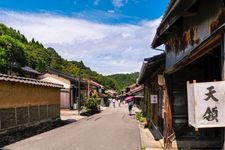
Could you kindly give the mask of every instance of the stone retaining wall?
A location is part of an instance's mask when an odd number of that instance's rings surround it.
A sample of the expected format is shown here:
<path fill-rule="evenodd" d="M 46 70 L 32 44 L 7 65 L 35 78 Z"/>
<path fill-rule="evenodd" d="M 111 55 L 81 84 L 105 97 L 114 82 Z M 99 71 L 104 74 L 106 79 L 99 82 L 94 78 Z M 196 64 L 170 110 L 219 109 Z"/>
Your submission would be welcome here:
<path fill-rule="evenodd" d="M 0 109 L 0 132 L 3 132 L 9 130 L 7 129 L 17 128 L 15 127 L 26 126 L 24 127 L 30 126 L 34 124 L 37 124 L 41 122 L 58 119 L 60 117 L 59 114 L 60 114 L 59 110 L 59 104 L 54 104 L 52 105 L 46 105 L 32 106 L 24 107 L 10 108 L 6 108 Z"/>

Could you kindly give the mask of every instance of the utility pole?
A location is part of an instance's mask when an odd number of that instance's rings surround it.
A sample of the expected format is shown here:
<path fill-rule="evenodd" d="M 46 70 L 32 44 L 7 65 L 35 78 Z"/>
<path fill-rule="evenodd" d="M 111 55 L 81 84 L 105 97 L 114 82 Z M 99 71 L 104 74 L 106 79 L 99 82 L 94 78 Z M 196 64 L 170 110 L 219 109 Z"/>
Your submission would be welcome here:
<path fill-rule="evenodd" d="M 90 96 L 90 80 L 88 78 L 87 82 L 88 80 L 87 84 L 88 82 L 88 100 Z"/>

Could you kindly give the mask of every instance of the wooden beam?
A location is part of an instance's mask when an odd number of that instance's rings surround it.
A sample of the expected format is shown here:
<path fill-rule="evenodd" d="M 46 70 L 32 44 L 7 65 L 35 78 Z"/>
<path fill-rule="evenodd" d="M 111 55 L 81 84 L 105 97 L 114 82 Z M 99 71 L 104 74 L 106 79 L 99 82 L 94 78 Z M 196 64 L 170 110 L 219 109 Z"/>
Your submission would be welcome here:
<path fill-rule="evenodd" d="M 225 65 L 224 67 L 225 63 L 225 33 L 223 33 L 221 37 L 222 37 L 221 40 L 221 79 L 222 81 L 225 80 Z"/>
<path fill-rule="evenodd" d="M 222 81 L 225 80 L 225 33 L 222 33 L 221 40 L 221 79 Z M 223 132 L 223 142 L 222 140 L 223 144 L 223 150 L 225 150 L 225 138 L 224 140 L 225 136 L 225 129 L 224 128 L 220 130 L 224 131 Z"/>
<path fill-rule="evenodd" d="M 197 10 L 196 12 L 183 12 L 181 15 L 184 17 L 192 17 L 197 15 L 198 14 Z"/>

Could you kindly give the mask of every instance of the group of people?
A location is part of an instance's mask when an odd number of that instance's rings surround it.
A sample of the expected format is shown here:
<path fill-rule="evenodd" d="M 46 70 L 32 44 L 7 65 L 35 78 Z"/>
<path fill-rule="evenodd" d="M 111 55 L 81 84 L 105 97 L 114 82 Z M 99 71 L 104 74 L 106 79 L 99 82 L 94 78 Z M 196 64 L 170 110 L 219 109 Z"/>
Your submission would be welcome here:
<path fill-rule="evenodd" d="M 113 97 L 112 101 L 114 109 L 116 107 L 116 103 L 115 105 L 116 101 L 115 97 L 114 99 Z M 119 99 L 117 101 L 118 101 L 118 105 L 120 108 L 121 104 L 121 100 Z"/>
<path fill-rule="evenodd" d="M 132 110 L 134 103 L 134 96 L 130 95 L 126 95 L 123 99 L 123 101 L 121 101 L 121 99 L 116 100 L 115 98 L 112 99 L 112 103 L 114 108 L 116 107 L 116 101 L 118 101 L 118 106 L 120 107 L 122 102 L 124 102 L 128 104 L 128 108 L 129 114 L 130 116 L 132 114 Z"/>

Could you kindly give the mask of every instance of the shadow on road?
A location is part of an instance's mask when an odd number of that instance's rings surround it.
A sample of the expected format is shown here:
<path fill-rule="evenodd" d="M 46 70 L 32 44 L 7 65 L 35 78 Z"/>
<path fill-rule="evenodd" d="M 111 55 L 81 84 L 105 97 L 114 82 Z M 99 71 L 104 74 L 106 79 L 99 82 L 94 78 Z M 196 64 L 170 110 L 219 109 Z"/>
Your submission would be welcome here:
<path fill-rule="evenodd" d="M 54 129 L 71 123 L 76 122 L 76 120 L 74 119 L 69 119 L 65 120 L 60 120 L 53 122 L 45 122 L 38 125 L 26 128 L 26 127 L 20 129 L 16 129 L 12 131 L 0 135 L 0 150 L 7 150 L 2 148 L 3 147 L 10 144 L 17 142 L 21 140 L 23 140 L 30 137 L 43 133 Z"/>

